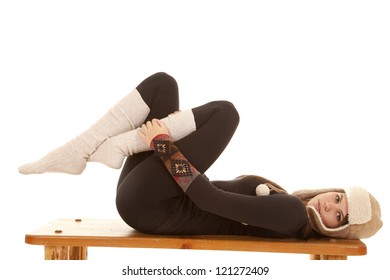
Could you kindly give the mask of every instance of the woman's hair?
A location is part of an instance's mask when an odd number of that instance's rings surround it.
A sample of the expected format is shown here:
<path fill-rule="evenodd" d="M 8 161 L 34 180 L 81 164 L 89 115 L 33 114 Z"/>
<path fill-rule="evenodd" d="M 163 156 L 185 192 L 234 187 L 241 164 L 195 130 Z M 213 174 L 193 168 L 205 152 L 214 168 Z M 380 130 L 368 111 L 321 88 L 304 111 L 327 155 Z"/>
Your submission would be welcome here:
<path fill-rule="evenodd" d="M 323 235 L 314 230 L 310 219 L 309 218 L 307 224 L 303 227 L 299 235 L 299 238 L 306 240 L 311 239 L 324 237 Z"/>

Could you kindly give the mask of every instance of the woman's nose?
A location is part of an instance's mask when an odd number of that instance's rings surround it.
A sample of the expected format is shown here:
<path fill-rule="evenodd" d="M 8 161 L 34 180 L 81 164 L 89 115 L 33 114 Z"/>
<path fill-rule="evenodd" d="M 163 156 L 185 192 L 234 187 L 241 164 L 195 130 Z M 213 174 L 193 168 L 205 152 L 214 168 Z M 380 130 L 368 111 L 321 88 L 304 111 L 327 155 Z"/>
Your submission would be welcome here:
<path fill-rule="evenodd" d="M 332 210 L 339 210 L 340 208 L 341 207 L 335 204 L 337 203 L 331 202 L 325 202 L 324 205 L 324 209 L 327 213 L 328 212 Z"/>
<path fill-rule="evenodd" d="M 329 202 L 325 202 L 324 205 L 324 210 L 327 212 L 331 210 L 333 206 L 333 203 Z"/>

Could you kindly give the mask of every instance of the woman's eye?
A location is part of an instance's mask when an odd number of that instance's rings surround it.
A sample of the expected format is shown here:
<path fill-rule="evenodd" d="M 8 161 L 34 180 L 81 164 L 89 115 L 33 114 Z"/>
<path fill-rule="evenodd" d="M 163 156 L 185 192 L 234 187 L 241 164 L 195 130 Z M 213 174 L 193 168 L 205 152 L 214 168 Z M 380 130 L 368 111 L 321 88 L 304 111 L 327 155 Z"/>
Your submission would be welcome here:
<path fill-rule="evenodd" d="M 336 198 L 336 203 L 339 203 L 340 201 L 340 197 L 337 193 Z"/>
<path fill-rule="evenodd" d="M 336 218 L 339 223 L 341 220 L 341 214 L 338 212 L 337 211 Z"/>

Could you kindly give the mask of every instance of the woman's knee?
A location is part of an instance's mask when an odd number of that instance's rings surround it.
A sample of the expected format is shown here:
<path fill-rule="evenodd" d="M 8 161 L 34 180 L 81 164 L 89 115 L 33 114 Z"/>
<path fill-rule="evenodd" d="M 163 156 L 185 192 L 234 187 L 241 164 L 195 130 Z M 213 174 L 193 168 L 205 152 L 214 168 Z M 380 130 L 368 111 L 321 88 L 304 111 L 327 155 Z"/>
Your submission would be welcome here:
<path fill-rule="evenodd" d="M 219 100 L 217 101 L 213 101 L 208 103 L 204 105 L 193 109 L 197 123 L 197 125 L 201 126 L 207 122 L 213 116 L 220 121 L 226 124 L 229 124 L 234 126 L 238 126 L 240 118 L 237 110 L 232 102 L 224 100 Z"/>
<path fill-rule="evenodd" d="M 151 110 L 150 116 L 147 118 L 163 118 L 168 114 L 178 110 L 179 108 L 179 99 L 178 86 L 176 80 L 171 76 L 164 72 L 158 72 L 147 78 L 138 85 L 137 88 L 146 104 L 148 105 Z"/>
<path fill-rule="evenodd" d="M 165 72 L 158 72 L 152 75 L 148 78 L 151 82 L 153 84 L 158 86 L 162 86 L 166 88 L 176 88 L 178 87 L 177 82 L 173 77 Z"/>
<path fill-rule="evenodd" d="M 221 112 L 225 117 L 228 121 L 232 122 L 238 125 L 240 119 L 239 114 L 236 108 L 232 102 L 224 100 L 220 101 L 217 101 L 220 108 Z"/>
<path fill-rule="evenodd" d="M 158 72 L 153 75 L 161 81 L 159 82 L 171 84 L 173 86 L 177 86 L 177 83 L 175 79 L 170 75 L 165 72 Z"/>
<path fill-rule="evenodd" d="M 147 93 L 150 92 L 154 92 L 157 90 L 155 89 L 163 90 L 167 94 L 171 93 L 175 94 L 178 90 L 178 86 L 176 81 L 173 77 L 168 74 L 164 72 L 158 72 L 143 80 L 137 87 L 137 89 L 141 94 L 145 94 L 147 99 L 149 96 L 151 100 L 146 100 L 147 104 L 148 102 L 152 102 L 153 96 Z"/>

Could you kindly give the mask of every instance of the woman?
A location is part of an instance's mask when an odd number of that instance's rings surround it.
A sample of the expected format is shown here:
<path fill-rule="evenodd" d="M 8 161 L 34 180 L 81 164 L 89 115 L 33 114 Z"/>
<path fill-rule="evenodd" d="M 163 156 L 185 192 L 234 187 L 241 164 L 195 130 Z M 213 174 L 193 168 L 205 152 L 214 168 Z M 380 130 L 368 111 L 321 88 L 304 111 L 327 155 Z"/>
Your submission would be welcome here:
<path fill-rule="evenodd" d="M 226 101 L 215 101 L 189 110 L 179 111 L 179 100 L 177 83 L 172 77 L 164 73 L 156 73 L 143 81 L 128 95 L 114 106 L 97 122 L 89 129 L 63 146 L 51 152 L 40 160 L 20 167 L 19 171 L 23 174 L 57 172 L 80 174 L 86 166 L 87 161 L 94 161 L 103 163 L 110 167 L 119 169 L 127 158 L 119 179 L 116 202 L 118 211 L 125 222 L 139 231 L 156 234 L 213 234 L 246 235 L 281 238 L 288 237 L 307 238 L 325 236 L 344 238 L 365 238 L 373 235 L 381 228 L 382 224 L 379 204 L 374 197 L 362 188 L 307 190 L 303 190 L 290 195 L 277 184 L 259 176 L 247 175 L 228 181 L 209 181 L 204 174 L 224 150 L 234 133 L 239 122 L 239 116 L 233 105 Z"/>

